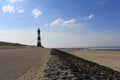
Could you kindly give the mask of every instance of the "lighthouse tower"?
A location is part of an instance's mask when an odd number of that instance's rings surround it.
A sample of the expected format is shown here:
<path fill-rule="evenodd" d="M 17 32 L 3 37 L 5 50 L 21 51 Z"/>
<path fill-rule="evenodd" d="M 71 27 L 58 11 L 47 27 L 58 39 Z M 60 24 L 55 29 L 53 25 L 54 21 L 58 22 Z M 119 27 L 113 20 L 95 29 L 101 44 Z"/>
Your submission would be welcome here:
<path fill-rule="evenodd" d="M 40 33 L 40 29 L 38 27 L 37 34 L 38 32 L 37 43 L 37 47 L 42 47 L 41 42 Z"/>

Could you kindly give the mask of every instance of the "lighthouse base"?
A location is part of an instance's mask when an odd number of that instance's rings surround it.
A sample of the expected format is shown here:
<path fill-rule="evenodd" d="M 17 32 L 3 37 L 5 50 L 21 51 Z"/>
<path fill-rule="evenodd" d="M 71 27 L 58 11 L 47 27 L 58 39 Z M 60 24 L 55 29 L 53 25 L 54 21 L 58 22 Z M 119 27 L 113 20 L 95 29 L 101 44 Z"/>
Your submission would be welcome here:
<path fill-rule="evenodd" d="M 37 45 L 37 47 L 41 47 L 44 48 L 39 42 Z"/>

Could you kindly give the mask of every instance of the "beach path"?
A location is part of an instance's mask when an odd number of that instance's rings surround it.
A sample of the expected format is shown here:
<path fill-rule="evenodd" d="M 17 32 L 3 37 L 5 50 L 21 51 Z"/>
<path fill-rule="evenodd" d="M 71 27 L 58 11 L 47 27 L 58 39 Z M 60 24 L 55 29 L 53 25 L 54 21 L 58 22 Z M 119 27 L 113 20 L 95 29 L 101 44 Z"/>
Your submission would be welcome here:
<path fill-rule="evenodd" d="M 23 75 L 31 68 L 35 65 L 39 63 L 42 67 L 42 64 L 44 64 L 43 58 L 44 60 L 47 59 L 48 56 L 50 52 L 50 49 L 38 48 L 25 48 L 23 49 L 4 49 L 0 50 L 0 80 L 16 80 Z"/>

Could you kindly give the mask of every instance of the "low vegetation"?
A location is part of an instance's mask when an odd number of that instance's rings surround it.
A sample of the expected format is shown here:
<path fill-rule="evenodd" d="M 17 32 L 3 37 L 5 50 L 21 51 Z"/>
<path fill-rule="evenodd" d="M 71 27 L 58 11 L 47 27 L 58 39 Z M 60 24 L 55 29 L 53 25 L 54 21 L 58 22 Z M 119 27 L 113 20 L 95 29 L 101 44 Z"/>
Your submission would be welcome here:
<path fill-rule="evenodd" d="M 0 42 L 0 46 L 25 46 L 25 45 L 17 43 L 4 42 Z"/>

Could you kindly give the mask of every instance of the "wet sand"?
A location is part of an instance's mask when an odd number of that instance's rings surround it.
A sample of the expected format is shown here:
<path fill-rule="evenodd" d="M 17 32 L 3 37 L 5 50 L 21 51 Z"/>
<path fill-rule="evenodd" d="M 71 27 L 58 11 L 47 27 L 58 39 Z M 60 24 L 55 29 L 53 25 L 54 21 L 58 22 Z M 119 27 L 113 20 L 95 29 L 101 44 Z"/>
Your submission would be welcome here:
<path fill-rule="evenodd" d="M 22 79 L 25 74 L 28 73 L 29 70 L 31 70 L 35 72 L 36 69 L 37 71 L 37 68 L 39 68 L 39 73 L 43 70 L 40 70 L 45 64 L 44 64 L 47 60 L 49 56 L 50 50 L 51 49 L 37 48 L 24 48 L 20 49 L 20 48 L 18 49 L 0 49 L 0 80 L 13 80 Z M 34 70 L 32 70 L 33 68 Z M 42 75 L 41 73 L 40 75 Z"/>
<path fill-rule="evenodd" d="M 120 51 L 88 51 L 74 50 L 65 50 L 66 52 L 70 52 L 69 53 L 74 55 L 85 59 L 99 64 L 113 69 L 120 72 Z"/>

